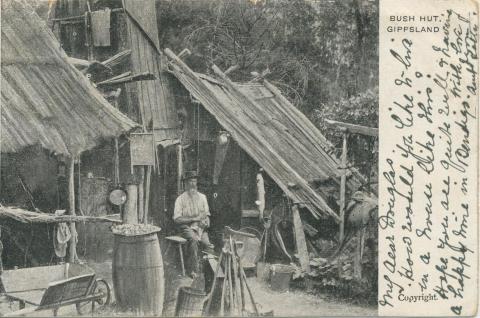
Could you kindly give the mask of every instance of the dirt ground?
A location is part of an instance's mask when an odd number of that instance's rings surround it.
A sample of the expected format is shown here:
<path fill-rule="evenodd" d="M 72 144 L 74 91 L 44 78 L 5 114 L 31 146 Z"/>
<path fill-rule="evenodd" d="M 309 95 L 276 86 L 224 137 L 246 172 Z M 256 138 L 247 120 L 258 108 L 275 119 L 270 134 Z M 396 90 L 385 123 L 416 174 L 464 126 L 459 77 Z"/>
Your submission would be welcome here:
<path fill-rule="evenodd" d="M 266 312 L 273 310 L 275 316 L 287 317 L 314 316 L 377 316 L 377 308 L 372 306 L 361 306 L 355 305 L 345 302 L 332 300 L 317 294 L 310 294 L 299 290 L 282 293 L 271 290 L 265 282 L 261 282 L 255 278 L 250 278 L 248 281 L 257 302 L 258 302 L 260 312 Z"/>
<path fill-rule="evenodd" d="M 377 316 L 377 308 L 373 306 L 365 306 L 353 305 L 345 301 L 338 301 L 333 299 L 327 295 L 323 296 L 318 294 L 310 294 L 302 290 L 298 290 L 281 293 L 271 290 L 266 282 L 260 280 L 255 277 L 249 277 L 248 282 L 258 306 L 259 311 L 264 313 L 273 310 L 275 316 L 285 317 L 289 316 L 293 317 L 306 316 Z M 97 276 L 104 278 L 112 285 L 111 270 L 111 262 L 105 262 L 105 263 L 89 264 L 95 271 Z M 114 306 L 107 309 L 96 313 L 95 316 L 130 316 L 130 313 L 122 313 L 116 312 Z M 78 316 L 74 306 L 68 306 L 60 309 L 58 313 L 59 316 Z M 52 311 L 42 311 L 29 316 L 50 316 Z M 0 301 L 0 311 L 8 315 L 8 306 Z M 172 307 L 166 301 L 165 305 L 167 309 L 165 313 L 170 316 L 174 312 L 167 307 Z M 189 284 L 188 279 L 181 279 L 181 285 Z M 14 305 L 10 310 L 16 309 Z"/>

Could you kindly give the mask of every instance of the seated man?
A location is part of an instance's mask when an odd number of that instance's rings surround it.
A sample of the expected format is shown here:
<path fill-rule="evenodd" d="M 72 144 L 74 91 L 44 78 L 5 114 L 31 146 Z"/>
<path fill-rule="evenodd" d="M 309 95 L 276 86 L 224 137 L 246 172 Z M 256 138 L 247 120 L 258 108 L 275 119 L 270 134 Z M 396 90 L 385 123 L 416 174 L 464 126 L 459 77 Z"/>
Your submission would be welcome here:
<path fill-rule="evenodd" d="M 176 199 L 175 204 L 173 219 L 179 228 L 181 236 L 187 239 L 187 267 L 190 272 L 192 277 L 196 277 L 199 272 L 199 245 L 201 244 L 203 248 L 213 248 L 213 246 L 209 241 L 208 235 L 204 230 L 210 226 L 210 222 L 209 217 L 210 215 L 208 203 L 205 195 L 197 191 L 197 174 L 194 172 L 186 172 L 183 177 L 185 191 Z"/>

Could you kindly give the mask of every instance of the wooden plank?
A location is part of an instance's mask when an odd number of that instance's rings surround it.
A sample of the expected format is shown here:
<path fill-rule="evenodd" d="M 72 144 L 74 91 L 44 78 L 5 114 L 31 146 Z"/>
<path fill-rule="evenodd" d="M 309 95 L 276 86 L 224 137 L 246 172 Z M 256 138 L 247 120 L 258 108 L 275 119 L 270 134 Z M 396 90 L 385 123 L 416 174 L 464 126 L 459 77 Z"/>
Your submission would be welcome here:
<path fill-rule="evenodd" d="M 334 125 L 340 128 L 348 130 L 348 132 L 358 134 L 377 137 L 378 135 L 378 128 L 374 128 L 365 126 L 358 125 L 342 122 L 326 119 L 325 120 L 329 125 Z"/>
<path fill-rule="evenodd" d="M 150 80 L 154 80 L 155 76 L 151 73 L 147 72 L 145 72 L 138 74 L 130 75 L 128 74 L 132 72 L 127 72 L 108 79 L 98 83 L 95 84 L 98 86 L 109 86 L 124 84 L 132 82 Z"/>
<path fill-rule="evenodd" d="M 127 22 L 131 44 L 131 51 L 132 71 L 136 74 L 143 74 L 150 73 L 155 78 L 149 77 L 145 79 L 152 79 L 144 82 L 140 80 L 136 84 L 138 95 L 140 113 L 142 117 L 142 123 L 145 131 L 151 127 L 154 129 L 161 129 L 165 136 L 161 139 L 170 139 L 172 136 L 177 137 L 177 116 L 174 104 L 173 95 L 165 77 L 162 73 L 161 64 L 162 57 L 145 34 L 143 27 L 136 24 L 129 16 Z M 157 13 L 153 12 L 145 16 L 145 18 L 154 21 Z M 166 127 L 174 131 L 164 130 Z"/>
<path fill-rule="evenodd" d="M 297 204 L 292 205 L 292 213 L 294 229 L 295 234 L 295 238 L 297 253 L 299 257 L 300 263 L 302 270 L 309 274 L 310 270 L 310 263 L 304 231 L 303 226 Z"/>
<path fill-rule="evenodd" d="M 116 66 L 126 61 L 130 58 L 131 52 L 131 50 L 125 50 L 121 52 L 116 54 L 108 59 L 100 63 L 111 68 Z"/>

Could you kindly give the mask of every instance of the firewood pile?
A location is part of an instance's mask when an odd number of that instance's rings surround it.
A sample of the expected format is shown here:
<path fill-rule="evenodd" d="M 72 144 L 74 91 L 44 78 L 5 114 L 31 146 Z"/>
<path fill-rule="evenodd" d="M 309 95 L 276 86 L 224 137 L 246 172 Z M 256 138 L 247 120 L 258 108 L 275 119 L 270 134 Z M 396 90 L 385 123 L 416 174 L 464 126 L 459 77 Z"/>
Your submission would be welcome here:
<path fill-rule="evenodd" d="M 323 253 L 322 257 L 312 255 L 310 260 L 311 271 L 308 276 L 313 280 L 314 285 L 320 288 L 335 289 L 351 295 L 365 295 L 375 293 L 376 289 L 377 275 L 377 254 L 376 250 L 378 239 L 374 232 L 367 232 L 365 239 L 366 243 L 361 257 L 362 271 L 360 277 L 354 273 L 354 255 L 357 244 L 357 238 L 355 237 L 348 242 L 342 252 L 331 259 Z M 331 250 L 331 245 L 325 241 L 321 243 L 327 249 Z"/>

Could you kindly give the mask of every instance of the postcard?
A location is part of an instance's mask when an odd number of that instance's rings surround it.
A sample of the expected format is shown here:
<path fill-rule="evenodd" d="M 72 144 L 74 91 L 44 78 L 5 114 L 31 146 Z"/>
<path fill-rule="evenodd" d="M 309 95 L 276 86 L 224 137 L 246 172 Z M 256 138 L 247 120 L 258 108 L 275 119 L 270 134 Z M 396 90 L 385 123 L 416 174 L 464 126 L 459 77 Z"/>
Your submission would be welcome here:
<path fill-rule="evenodd" d="M 0 209 L 0 316 L 211 317 L 473 316 L 478 314 L 479 107 L 479 3 L 470 0 L 1 0 Z"/>

